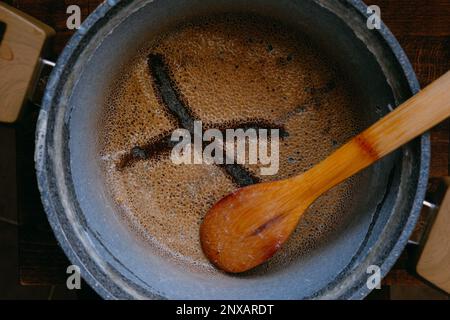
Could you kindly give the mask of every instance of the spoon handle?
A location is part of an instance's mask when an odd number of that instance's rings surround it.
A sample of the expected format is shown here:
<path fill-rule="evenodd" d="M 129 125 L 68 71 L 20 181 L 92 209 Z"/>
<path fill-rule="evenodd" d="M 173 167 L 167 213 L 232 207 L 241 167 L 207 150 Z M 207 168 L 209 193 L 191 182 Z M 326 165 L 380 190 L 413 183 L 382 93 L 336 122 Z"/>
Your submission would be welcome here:
<path fill-rule="evenodd" d="M 327 158 L 299 178 L 313 183 L 310 192 L 313 199 L 342 181 L 355 174 L 401 146 L 425 132 L 450 116 L 450 71 L 408 100 L 337 150 Z"/>

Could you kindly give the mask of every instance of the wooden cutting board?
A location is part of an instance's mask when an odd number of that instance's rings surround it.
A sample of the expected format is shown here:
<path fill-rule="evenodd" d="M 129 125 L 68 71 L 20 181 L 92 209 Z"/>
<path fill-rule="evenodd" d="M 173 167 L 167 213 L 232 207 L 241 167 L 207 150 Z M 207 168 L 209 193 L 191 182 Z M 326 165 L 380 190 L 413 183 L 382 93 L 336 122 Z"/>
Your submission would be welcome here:
<path fill-rule="evenodd" d="M 41 55 L 47 44 L 49 39 L 55 34 L 54 30 L 36 19 L 20 11 L 1 2 L 0 5 L 0 22 L 2 31 L 0 37 L 0 97 L 0 122 L 13 123 L 19 118 L 22 108 L 28 98 L 31 98 L 36 80 L 39 72 L 40 60 Z"/>
<path fill-rule="evenodd" d="M 435 218 L 431 225 L 428 233 L 424 240 L 424 246 L 417 265 L 416 270 L 418 274 L 436 286 L 450 294 L 450 187 L 450 178 L 446 178 L 447 191 L 439 208 Z"/>

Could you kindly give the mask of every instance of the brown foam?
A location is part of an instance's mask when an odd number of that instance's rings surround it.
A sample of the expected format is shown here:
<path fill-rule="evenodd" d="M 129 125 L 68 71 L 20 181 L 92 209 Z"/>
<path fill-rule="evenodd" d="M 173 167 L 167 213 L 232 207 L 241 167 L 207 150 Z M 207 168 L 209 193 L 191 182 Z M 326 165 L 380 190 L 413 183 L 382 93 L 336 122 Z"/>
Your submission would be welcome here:
<path fill-rule="evenodd" d="M 303 172 L 318 162 L 360 130 L 359 122 L 352 108 L 354 94 L 343 76 L 312 43 L 309 39 L 290 28 L 269 19 L 246 15 L 223 15 L 184 24 L 163 36 L 155 45 L 141 51 L 127 66 L 115 81 L 105 106 L 100 138 L 100 151 L 110 192 L 120 211 L 133 229 L 143 235 L 154 247 L 179 261 L 191 265 L 210 267 L 200 248 L 199 228 L 202 218 L 212 204 L 237 188 L 230 176 L 217 165 L 172 165 L 166 151 L 152 157 L 142 156 L 142 150 L 134 149 L 156 144 L 178 127 L 179 122 L 167 109 L 159 96 L 146 59 L 149 54 L 162 56 L 183 100 L 193 115 L 204 122 L 205 127 L 216 127 L 224 124 L 229 127 L 256 120 L 281 126 L 288 134 L 280 143 L 280 169 L 277 176 L 259 176 L 259 165 L 245 166 L 249 171 L 263 181 L 285 178 Z M 324 241 L 336 230 L 348 220 L 347 200 L 351 195 L 356 181 L 350 179 L 323 196 L 308 210 L 288 244 L 265 266 L 275 268 L 311 250 Z M 127 166 L 119 167 L 118 163 L 131 152 L 134 156 Z"/>

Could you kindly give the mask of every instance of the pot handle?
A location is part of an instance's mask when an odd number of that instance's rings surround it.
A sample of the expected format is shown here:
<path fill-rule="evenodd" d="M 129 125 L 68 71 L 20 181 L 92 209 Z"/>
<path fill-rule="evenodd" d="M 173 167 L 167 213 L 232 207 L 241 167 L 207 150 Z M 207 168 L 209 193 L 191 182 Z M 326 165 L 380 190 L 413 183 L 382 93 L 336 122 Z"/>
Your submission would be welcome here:
<path fill-rule="evenodd" d="M 421 249 L 416 267 L 417 274 L 431 283 L 450 294 L 450 178 L 445 178 L 441 183 L 446 186 L 446 191 L 440 206 L 435 210 L 435 214 L 426 231 L 424 238 L 420 245 Z"/>
<path fill-rule="evenodd" d="M 40 67 L 40 59 L 48 43 L 48 40 L 56 33 L 53 29 L 32 17 L 0 1 L 0 98 L 0 122 L 13 123 L 17 121 L 20 115 L 26 101 L 31 98 L 39 75 Z"/>

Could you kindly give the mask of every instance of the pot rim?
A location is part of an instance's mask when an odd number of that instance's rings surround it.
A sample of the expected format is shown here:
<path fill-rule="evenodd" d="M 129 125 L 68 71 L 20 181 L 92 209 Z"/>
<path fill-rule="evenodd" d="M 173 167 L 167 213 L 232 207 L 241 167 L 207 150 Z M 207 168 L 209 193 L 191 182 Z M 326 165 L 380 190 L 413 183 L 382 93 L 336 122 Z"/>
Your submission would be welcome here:
<path fill-rule="evenodd" d="M 80 267 L 83 278 L 100 296 L 106 299 L 117 299 L 146 297 L 134 289 L 136 295 L 130 295 L 130 290 L 126 291 L 116 283 L 110 283 L 100 282 L 96 268 L 87 267 L 69 239 L 60 217 L 65 212 L 59 212 L 52 203 L 51 198 L 54 191 L 50 181 L 51 177 L 48 166 L 46 149 L 47 145 L 48 113 L 53 104 L 53 100 L 57 93 L 58 84 L 65 76 L 68 71 L 66 67 L 69 61 L 77 55 L 77 49 L 83 46 L 83 41 L 88 38 L 91 32 L 96 33 L 95 25 L 104 19 L 108 19 L 108 14 L 113 8 L 120 9 L 130 4 L 133 0 L 109 0 L 103 2 L 83 23 L 81 27 L 72 37 L 59 57 L 48 82 L 37 124 L 36 135 L 35 164 L 38 184 L 42 202 L 51 226 L 59 244 L 72 263 Z M 430 142 L 429 133 L 420 136 L 420 159 L 418 179 L 418 183 L 411 210 L 407 220 L 404 224 L 402 231 L 391 250 L 384 259 L 381 267 L 381 276 L 384 277 L 392 267 L 406 245 L 418 219 L 425 195 L 428 180 L 430 156 Z M 412 95 L 416 94 L 421 89 L 411 64 L 405 53 L 394 36 L 382 21 L 381 28 L 373 31 L 378 33 L 395 57 L 405 77 Z M 339 298 L 362 299 L 371 291 L 364 282 L 358 281 L 349 291 L 346 295 L 339 295 Z M 353 8 L 361 15 L 368 18 L 367 7 L 361 0 L 338 0 L 342 3 Z M 320 4 L 321 0 L 314 0 Z"/>

